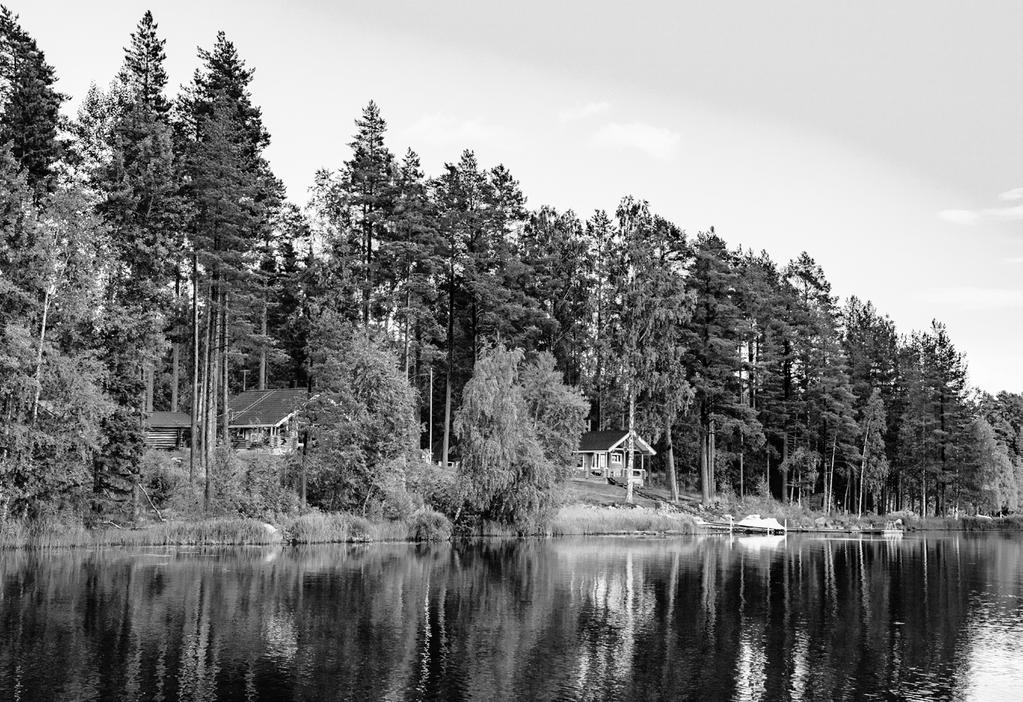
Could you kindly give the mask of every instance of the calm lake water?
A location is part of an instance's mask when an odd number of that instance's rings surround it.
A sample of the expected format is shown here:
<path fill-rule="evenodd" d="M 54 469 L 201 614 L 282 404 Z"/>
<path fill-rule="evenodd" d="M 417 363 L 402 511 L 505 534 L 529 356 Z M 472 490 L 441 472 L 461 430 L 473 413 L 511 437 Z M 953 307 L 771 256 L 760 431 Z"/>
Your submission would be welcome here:
<path fill-rule="evenodd" d="M 380 545 L 261 550 L 100 551 L 52 554 L 0 552 L 0 700 L 349 700 L 802 699 L 1020 700 L 1023 689 L 1023 535 L 908 536 L 900 541 L 716 536 L 669 539 L 596 538 L 431 546 Z"/>

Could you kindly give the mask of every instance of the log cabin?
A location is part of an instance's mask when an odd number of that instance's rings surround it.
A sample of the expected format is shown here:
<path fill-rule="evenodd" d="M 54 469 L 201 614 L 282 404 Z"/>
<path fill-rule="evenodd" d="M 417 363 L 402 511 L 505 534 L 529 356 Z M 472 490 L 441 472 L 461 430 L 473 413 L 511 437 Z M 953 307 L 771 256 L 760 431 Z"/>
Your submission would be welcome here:
<path fill-rule="evenodd" d="M 151 413 L 147 419 L 144 441 L 146 448 L 153 449 L 176 450 L 186 447 L 189 440 L 191 421 L 189 414 L 181 412 L 156 411 Z"/>

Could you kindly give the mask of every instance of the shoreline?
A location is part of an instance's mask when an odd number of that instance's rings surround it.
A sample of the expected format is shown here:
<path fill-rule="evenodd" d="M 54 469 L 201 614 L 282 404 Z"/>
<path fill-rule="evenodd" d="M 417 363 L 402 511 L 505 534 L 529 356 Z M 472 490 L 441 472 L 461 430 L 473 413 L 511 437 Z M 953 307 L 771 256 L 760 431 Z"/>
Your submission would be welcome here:
<path fill-rule="evenodd" d="M 519 534 L 499 525 L 487 524 L 476 533 L 452 532 L 447 520 L 424 527 L 422 519 L 372 521 L 355 515 L 315 513 L 278 520 L 277 524 L 253 518 L 217 518 L 149 523 L 143 526 L 89 528 L 79 525 L 47 525 L 43 527 L 14 523 L 0 524 L 0 550 L 49 550 L 98 548 L 292 546 L 331 544 L 451 542 L 501 538 L 552 538 L 578 536 L 648 537 L 665 538 L 708 534 L 727 535 L 727 531 L 700 528 L 685 512 L 638 506 L 630 507 L 574 503 L 563 506 L 546 529 L 529 534 Z M 999 518 L 931 518 L 911 521 L 905 525 L 905 533 L 1023 532 L 1023 517 L 1011 516 Z M 869 534 L 864 532 L 877 520 L 862 518 L 846 527 L 817 529 L 792 525 L 788 534 L 844 537 Z"/>

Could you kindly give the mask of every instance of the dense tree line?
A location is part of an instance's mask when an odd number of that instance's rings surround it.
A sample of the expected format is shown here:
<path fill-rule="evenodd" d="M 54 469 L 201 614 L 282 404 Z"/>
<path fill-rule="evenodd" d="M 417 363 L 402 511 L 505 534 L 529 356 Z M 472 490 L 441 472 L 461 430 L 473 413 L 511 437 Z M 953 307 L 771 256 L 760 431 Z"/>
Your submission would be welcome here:
<path fill-rule="evenodd" d="M 125 47 L 123 66 L 106 88 L 92 87 L 75 118 L 62 118 L 53 67 L 10 11 L 0 10 L 0 460 L 0 517 L 29 515 L 52 503 L 85 505 L 99 511 L 135 505 L 146 419 L 154 408 L 191 413 L 190 479 L 206 486 L 228 446 L 227 397 L 243 387 L 308 387 L 320 398 L 307 414 L 309 440 L 302 475 L 322 505 L 347 507 L 387 491 L 423 450 L 443 465 L 459 460 L 464 480 L 458 507 L 488 518 L 521 511 L 501 490 L 516 483 L 532 514 L 549 509 L 549 489 L 571 460 L 570 438 L 583 429 L 635 427 L 660 450 L 654 468 L 674 495 L 689 487 L 710 501 L 718 493 L 758 493 L 831 510 L 1001 511 L 1017 509 L 1023 484 L 1023 397 L 979 393 L 968 385 L 966 362 L 941 323 L 906 335 L 868 301 L 836 298 L 821 267 L 806 252 L 787 264 L 725 242 L 712 228 L 692 234 L 632 196 L 587 218 L 546 206 L 529 209 L 519 183 L 503 165 L 486 166 L 468 149 L 431 177 L 414 151 L 392 152 L 382 111 L 371 101 L 356 121 L 349 160 L 318 172 L 310 200 L 302 208 L 288 202 L 263 153 L 271 140 L 249 88 L 254 74 L 223 32 L 198 54 L 199 66 L 189 84 L 170 95 L 158 25 L 147 11 Z"/>

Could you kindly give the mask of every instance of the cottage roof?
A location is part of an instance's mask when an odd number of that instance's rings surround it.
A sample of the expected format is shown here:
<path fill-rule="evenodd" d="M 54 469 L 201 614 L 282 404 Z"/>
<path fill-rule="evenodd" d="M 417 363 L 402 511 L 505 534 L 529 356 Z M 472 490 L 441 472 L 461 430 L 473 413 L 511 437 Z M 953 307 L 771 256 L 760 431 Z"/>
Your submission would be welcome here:
<path fill-rule="evenodd" d="M 155 411 L 149 415 L 147 424 L 151 428 L 189 428 L 191 424 L 191 419 L 189 414 L 181 412 Z"/>
<path fill-rule="evenodd" d="M 582 434 L 577 452 L 581 453 L 602 452 L 613 450 L 622 446 L 628 437 L 628 430 L 620 429 L 593 431 Z M 636 451 L 652 457 L 656 453 L 652 447 L 637 434 L 636 439 Z"/>
<path fill-rule="evenodd" d="M 308 395 L 307 389 L 278 389 L 274 390 L 251 390 L 239 394 L 229 400 L 230 427 L 272 427 L 280 425 L 299 409 L 307 401 Z"/>

